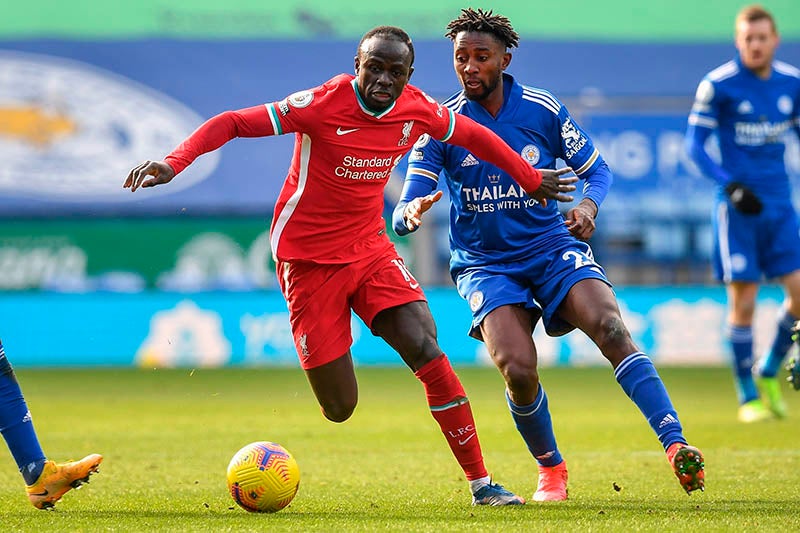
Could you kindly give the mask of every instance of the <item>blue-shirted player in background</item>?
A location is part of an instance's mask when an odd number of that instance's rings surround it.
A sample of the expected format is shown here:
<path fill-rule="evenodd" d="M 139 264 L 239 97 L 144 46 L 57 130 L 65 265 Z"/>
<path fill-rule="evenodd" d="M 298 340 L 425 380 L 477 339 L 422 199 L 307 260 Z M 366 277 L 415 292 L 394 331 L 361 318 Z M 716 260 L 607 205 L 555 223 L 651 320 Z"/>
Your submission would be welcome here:
<path fill-rule="evenodd" d="M 559 101 L 549 92 L 519 84 L 512 76 L 503 73 L 512 59 L 508 49 L 517 46 L 519 38 L 507 18 L 481 10 L 466 9 L 448 25 L 446 35 L 454 41 L 454 67 L 463 89 L 444 104 L 492 129 L 534 166 L 554 169 L 557 158 L 566 161 L 585 182 L 583 200 L 563 217 L 554 200 L 540 205 L 523 193 L 512 178 L 493 165 L 481 161 L 465 149 L 449 146 L 426 137 L 420 138 L 409 156 L 409 166 L 402 197 L 394 212 L 393 227 L 398 234 L 407 234 L 420 226 L 422 214 L 443 195 L 436 188 L 442 170 L 450 193 L 451 276 L 474 314 L 470 334 L 483 341 L 506 382 L 506 398 L 515 425 L 538 464 L 539 480 L 534 501 L 554 501 L 567 499 L 567 469 L 556 443 L 545 392 L 540 384 L 532 332 L 541 315 L 549 335 L 563 335 L 576 327 L 588 334 L 613 366 L 618 383 L 644 414 L 662 444 L 683 488 L 688 492 L 704 487 L 703 457 L 697 448 L 687 446 L 678 416 L 651 360 L 637 348 L 622 320 L 615 297 L 603 270 L 594 260 L 591 249 L 585 242 L 595 230 L 595 217 L 612 181 L 611 173 L 592 142 Z"/>
<path fill-rule="evenodd" d="M 736 17 L 735 38 L 739 56 L 712 71 L 699 83 L 687 130 L 687 150 L 703 172 L 719 185 L 713 215 L 715 238 L 714 271 L 717 278 L 726 284 L 729 310 L 727 320 L 739 402 L 738 418 L 743 422 L 754 422 L 787 414 L 776 375 L 791 345 L 792 328 L 800 315 L 800 224 L 792 203 L 790 185 L 784 163 L 785 136 L 790 129 L 798 130 L 798 108 L 800 104 L 800 71 L 773 58 L 779 40 L 773 16 L 759 5 L 744 7 Z M 785 300 L 771 349 L 758 365 L 757 373 L 767 407 L 763 404 L 753 377 L 753 318 L 757 293 L 762 276 L 779 279 L 785 290 Z M 705 148 L 706 140 L 716 130 L 722 163 L 712 160 Z"/>

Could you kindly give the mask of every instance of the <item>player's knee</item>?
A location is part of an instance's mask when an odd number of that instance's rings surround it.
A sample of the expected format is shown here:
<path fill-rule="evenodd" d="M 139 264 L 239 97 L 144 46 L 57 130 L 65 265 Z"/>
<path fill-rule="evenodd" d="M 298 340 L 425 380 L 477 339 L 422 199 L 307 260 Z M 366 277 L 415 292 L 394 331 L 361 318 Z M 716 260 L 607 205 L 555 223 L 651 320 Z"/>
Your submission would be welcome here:
<path fill-rule="evenodd" d="M 426 337 L 420 337 L 413 342 L 400 349 L 399 353 L 404 362 L 415 372 L 419 370 L 427 364 L 442 355 L 442 351 L 434 337 L 428 336 Z"/>
<path fill-rule="evenodd" d="M 520 358 L 505 358 L 499 366 L 507 387 L 514 397 L 532 397 L 538 389 L 539 379 L 538 371 L 535 364 Z"/>
<path fill-rule="evenodd" d="M 355 409 L 356 405 L 354 402 L 328 402 L 321 406 L 322 414 L 329 420 L 333 422 L 340 423 L 349 419 L 352 415 Z"/>
<path fill-rule="evenodd" d="M 599 329 L 599 333 L 596 339 L 597 344 L 605 354 L 618 350 L 627 351 L 631 342 L 630 334 L 621 317 L 617 314 L 610 314 L 601 321 Z"/>

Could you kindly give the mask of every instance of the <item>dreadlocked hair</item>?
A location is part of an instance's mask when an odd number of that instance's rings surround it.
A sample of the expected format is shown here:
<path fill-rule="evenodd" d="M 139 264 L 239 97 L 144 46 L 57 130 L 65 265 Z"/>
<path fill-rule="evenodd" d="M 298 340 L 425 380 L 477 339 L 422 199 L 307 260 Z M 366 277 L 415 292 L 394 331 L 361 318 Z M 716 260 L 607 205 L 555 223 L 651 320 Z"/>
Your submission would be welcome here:
<path fill-rule="evenodd" d="M 410 55 L 411 65 L 413 65 L 415 57 L 414 48 L 410 36 L 401 28 L 394 26 L 384 26 L 386 25 L 376 27 L 368 31 L 361 39 L 358 44 L 358 53 L 360 54 L 362 44 L 367 40 L 375 36 L 380 36 L 404 43 L 408 47 Z"/>
<path fill-rule="evenodd" d="M 512 26 L 508 18 L 498 14 L 493 14 L 492 10 L 487 11 L 480 9 L 467 8 L 461 10 L 461 15 L 457 18 L 451 21 L 447 26 L 445 36 L 454 41 L 459 32 L 478 32 L 489 33 L 493 35 L 508 48 L 514 48 L 518 46 L 519 42 L 519 36 Z"/>

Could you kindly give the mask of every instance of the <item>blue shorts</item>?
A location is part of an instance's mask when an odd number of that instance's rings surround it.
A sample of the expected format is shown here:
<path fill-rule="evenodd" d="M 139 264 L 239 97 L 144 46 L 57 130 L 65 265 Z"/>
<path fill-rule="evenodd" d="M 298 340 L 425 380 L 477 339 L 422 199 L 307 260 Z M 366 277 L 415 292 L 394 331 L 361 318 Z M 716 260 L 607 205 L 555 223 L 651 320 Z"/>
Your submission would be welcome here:
<path fill-rule="evenodd" d="M 534 256 L 524 260 L 502 263 L 496 263 L 464 269 L 456 274 L 456 285 L 461 296 L 469 303 L 473 318 L 469 334 L 481 341 L 480 325 L 488 313 L 503 305 L 521 305 L 533 313 L 533 326 L 541 315 L 547 333 L 552 336 L 561 336 L 575 328 L 559 317 L 557 311 L 572 286 L 584 279 L 598 279 L 611 286 L 601 266 L 595 262 L 589 245 L 567 234 L 559 236 Z"/>
<path fill-rule="evenodd" d="M 714 248 L 713 269 L 717 280 L 727 283 L 733 281 L 759 282 L 764 278 L 776 278 L 800 269 L 800 224 L 798 217 L 791 204 L 769 205 L 758 215 L 745 215 L 733 208 L 724 200 L 718 200 L 715 206 L 713 221 L 714 235 Z"/>

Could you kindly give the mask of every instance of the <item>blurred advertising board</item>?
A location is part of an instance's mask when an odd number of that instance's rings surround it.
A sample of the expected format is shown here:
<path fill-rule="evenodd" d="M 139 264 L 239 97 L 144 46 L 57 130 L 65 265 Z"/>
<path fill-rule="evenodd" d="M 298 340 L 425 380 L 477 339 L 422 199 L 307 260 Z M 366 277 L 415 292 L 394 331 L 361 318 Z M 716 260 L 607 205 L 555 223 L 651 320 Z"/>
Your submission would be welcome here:
<path fill-rule="evenodd" d="M 243 218 L 222 217 L 210 218 L 175 217 L 170 218 L 86 219 L 34 219 L 0 220 L 0 291 L 45 291 L 67 293 L 82 293 L 94 291 L 133 293 L 154 290 L 176 292 L 221 291 L 246 291 L 278 287 L 269 239 L 270 218 L 247 217 Z M 396 240 L 398 249 L 413 267 L 413 254 L 408 248 L 409 240 L 397 237 L 391 231 L 389 237 Z"/>
<path fill-rule="evenodd" d="M 148 289 L 177 291 L 218 290 L 249 290 L 275 286 L 274 270 L 268 236 L 269 220 L 256 218 L 177 218 L 61 220 L 0 220 L 0 291 L 41 290 L 64 292 L 108 291 L 113 292 L 138 292 Z"/>
<path fill-rule="evenodd" d="M 95 292 L 83 294 L 30 293 L 0 293 L 0 321 L 5 349 L 14 366 L 78 366 L 97 365 L 157 367 L 214 367 L 232 365 L 269 365 L 298 366 L 284 299 L 279 291 L 213 292 L 187 294 L 154 292 L 132 294 Z M 728 359 L 724 336 L 725 294 L 722 287 L 666 287 L 617 289 L 622 314 L 636 342 L 658 365 L 725 365 Z M 440 288 L 426 291 L 438 328 L 440 345 L 455 365 L 492 365 L 483 345 L 466 335 L 471 312 L 455 290 Z M 580 331 L 556 338 L 547 337 L 538 324 L 534 336 L 542 366 L 608 365 L 596 348 Z M 354 316 L 351 325 L 354 343 L 351 350 L 358 365 L 402 365 L 401 359 Z M 781 291 L 772 285 L 760 291 L 754 332 L 758 354 L 766 349 L 774 331 L 776 315 L 780 307 Z"/>

